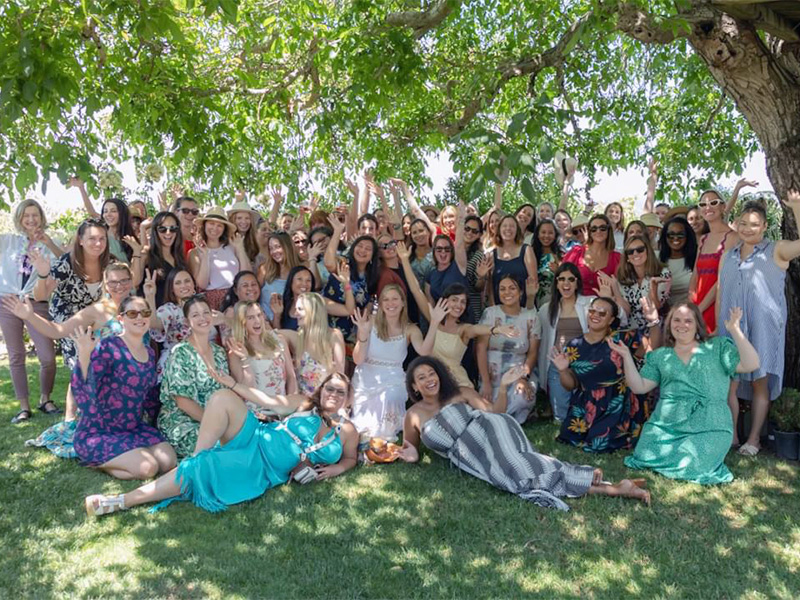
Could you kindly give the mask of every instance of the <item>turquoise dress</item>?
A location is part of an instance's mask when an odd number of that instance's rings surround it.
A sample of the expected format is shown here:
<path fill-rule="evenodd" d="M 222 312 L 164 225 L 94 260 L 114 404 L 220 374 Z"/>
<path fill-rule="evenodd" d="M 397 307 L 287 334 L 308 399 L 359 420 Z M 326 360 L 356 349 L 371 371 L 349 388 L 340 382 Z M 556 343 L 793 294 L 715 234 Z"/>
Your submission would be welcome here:
<path fill-rule="evenodd" d="M 729 385 L 739 362 L 739 353 L 732 340 L 722 337 L 714 337 L 702 343 L 686 366 L 672 348 L 662 347 L 647 355 L 645 364 L 640 372 L 641 377 L 656 382 L 660 387 L 660 399 L 651 417 L 645 424 L 634 453 L 624 459 L 625 465 L 633 469 L 651 469 L 669 478 L 686 480 L 702 484 L 729 483 L 734 477 L 723 462 L 733 440 L 733 425 L 731 413 L 727 403 Z"/>
<path fill-rule="evenodd" d="M 344 448 L 337 428 L 333 428 L 316 444 L 314 440 L 323 420 L 316 412 L 293 415 L 280 422 L 262 423 L 249 411 L 242 427 L 232 440 L 223 446 L 219 445 L 183 460 L 177 469 L 176 482 L 181 486 L 181 495 L 167 500 L 155 506 L 152 511 L 158 510 L 177 500 L 189 501 L 210 512 L 224 511 L 228 506 L 257 498 L 267 490 L 287 482 L 293 469 L 301 462 L 302 454 L 307 451 L 307 460 L 312 464 L 336 464 L 341 458 Z M 313 445 L 318 449 L 309 451 Z"/>

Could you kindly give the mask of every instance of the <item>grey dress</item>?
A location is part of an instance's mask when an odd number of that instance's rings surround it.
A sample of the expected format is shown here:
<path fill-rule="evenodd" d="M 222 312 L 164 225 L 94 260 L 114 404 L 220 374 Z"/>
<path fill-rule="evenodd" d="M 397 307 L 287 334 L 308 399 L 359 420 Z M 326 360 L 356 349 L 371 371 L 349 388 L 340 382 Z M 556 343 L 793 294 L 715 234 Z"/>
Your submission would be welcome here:
<path fill-rule="evenodd" d="M 570 507 L 559 497 L 578 497 L 587 493 L 592 483 L 593 467 L 572 465 L 549 456 L 537 453 L 514 418 L 507 414 L 488 413 L 474 409 L 464 403 L 452 403 L 445 406 L 423 426 L 421 433 L 422 442 L 433 451 L 449 460 L 454 466 L 498 488 L 541 506 L 567 511 Z"/>

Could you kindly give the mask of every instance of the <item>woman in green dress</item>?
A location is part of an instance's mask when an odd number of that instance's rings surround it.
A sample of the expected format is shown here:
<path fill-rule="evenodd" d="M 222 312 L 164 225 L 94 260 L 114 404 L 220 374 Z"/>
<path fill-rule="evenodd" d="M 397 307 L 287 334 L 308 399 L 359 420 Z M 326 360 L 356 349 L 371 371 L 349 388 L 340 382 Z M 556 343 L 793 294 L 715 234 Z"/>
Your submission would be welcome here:
<path fill-rule="evenodd" d="M 733 440 L 733 422 L 727 403 L 727 392 L 734 373 L 747 373 L 759 368 L 758 354 L 740 330 L 741 308 L 732 308 L 725 325 L 732 339 L 723 337 L 709 337 L 700 310 L 693 303 L 680 303 L 668 315 L 664 346 L 648 354 L 643 369 L 639 372 L 627 347 L 609 339 L 608 344 L 623 360 L 627 384 L 634 393 L 644 394 L 660 386 L 660 399 L 653 414 L 644 426 L 634 453 L 624 459 L 627 467 L 635 469 L 651 469 L 669 478 L 686 480 L 702 484 L 728 483 L 734 477 L 723 462 Z"/>
<path fill-rule="evenodd" d="M 211 395 L 223 387 L 210 375 L 209 366 L 220 373 L 229 374 L 229 369 L 225 349 L 209 341 L 209 333 L 213 325 L 213 317 L 211 309 L 203 296 L 197 295 L 184 302 L 183 312 L 191 331 L 189 338 L 173 347 L 165 364 L 160 393 L 162 407 L 157 420 L 158 428 L 180 457 L 188 456 L 194 451 L 201 422 L 206 404 Z"/>

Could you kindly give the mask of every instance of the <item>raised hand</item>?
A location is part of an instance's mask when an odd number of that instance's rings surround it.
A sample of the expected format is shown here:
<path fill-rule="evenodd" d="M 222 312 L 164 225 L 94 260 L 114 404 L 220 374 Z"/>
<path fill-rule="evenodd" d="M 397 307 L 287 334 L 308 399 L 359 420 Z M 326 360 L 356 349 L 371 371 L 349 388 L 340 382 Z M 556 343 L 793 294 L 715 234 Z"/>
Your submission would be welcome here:
<path fill-rule="evenodd" d="M 74 187 L 80 189 L 84 187 L 85 185 L 82 179 L 78 176 L 72 176 L 68 178 L 68 183 L 67 187 L 70 188 Z"/>
<path fill-rule="evenodd" d="M 488 253 L 480 260 L 476 266 L 476 274 L 479 278 L 484 279 L 493 271 L 494 267 L 494 262 L 493 253 Z"/>
<path fill-rule="evenodd" d="M 79 356 L 90 356 L 94 348 L 95 344 L 92 334 L 92 329 L 88 327 L 79 327 L 69 336 L 75 344 L 79 354 Z"/>
<path fill-rule="evenodd" d="M 658 308 L 657 304 L 650 297 L 643 296 L 640 300 L 640 304 L 642 308 L 642 314 L 646 322 L 651 323 L 656 321 L 659 319 Z"/>
<path fill-rule="evenodd" d="M 367 183 L 367 186 L 371 193 L 380 199 L 385 197 L 385 195 L 382 187 L 370 179 Z"/>
<path fill-rule="evenodd" d="M 313 263 L 321 255 L 326 251 L 327 245 L 324 240 L 321 239 L 316 242 L 312 244 L 308 247 L 308 253 L 309 261 Z"/>
<path fill-rule="evenodd" d="M 630 355 L 630 350 L 628 346 L 620 342 L 616 342 L 610 337 L 607 338 L 607 343 L 611 350 L 617 353 L 624 358 Z"/>
<path fill-rule="evenodd" d="M 529 276 L 526 280 L 526 293 L 528 297 L 535 297 L 538 292 L 540 286 L 539 285 L 538 279 Z"/>
<path fill-rule="evenodd" d="M 237 231 L 234 236 L 233 245 L 240 250 L 244 251 L 244 237 L 241 232 Z"/>
<path fill-rule="evenodd" d="M 142 255 L 142 246 L 138 240 L 134 236 L 128 235 L 123 236 L 123 240 L 133 251 L 134 255 Z"/>
<path fill-rule="evenodd" d="M 357 184 L 350 179 L 349 178 L 345 178 L 345 184 L 349 191 L 355 196 L 359 195 L 359 188 Z"/>
<path fill-rule="evenodd" d="M 519 365 L 513 367 L 504 373 L 501 379 L 500 384 L 503 386 L 507 386 L 521 379 L 526 378 L 529 374 L 529 368 L 525 364 Z"/>
<path fill-rule="evenodd" d="M 417 448 L 410 443 L 404 439 L 403 445 L 397 455 L 399 460 L 410 463 L 415 463 L 419 461 L 419 452 Z"/>
<path fill-rule="evenodd" d="M 159 270 L 156 270 L 151 273 L 150 269 L 145 268 L 145 276 L 143 284 L 143 289 L 145 298 L 151 299 L 155 298 L 156 293 L 157 289 L 156 281 L 159 275 Z"/>
<path fill-rule="evenodd" d="M 435 325 L 443 322 L 449 312 L 448 301 L 444 298 L 440 298 L 434 307 L 429 304 L 430 324 Z"/>
<path fill-rule="evenodd" d="M 18 318 L 22 320 L 29 320 L 33 314 L 33 308 L 29 298 L 25 297 L 21 299 L 16 296 L 10 295 L 2 297 L 2 304 L 4 308 L 14 314 Z"/>
<path fill-rule="evenodd" d="M 562 371 L 569 368 L 570 362 L 569 357 L 565 351 L 559 349 L 558 347 L 554 346 L 551 351 L 550 356 L 550 360 L 559 371 Z"/>
<path fill-rule="evenodd" d="M 232 337 L 228 337 L 225 344 L 228 354 L 236 357 L 242 361 L 246 360 L 248 358 L 248 354 L 245 345 L 241 342 Z"/>
<path fill-rule="evenodd" d="M 601 297 L 614 298 L 614 290 L 617 289 L 617 280 L 615 276 L 610 276 L 600 271 L 597 273 L 598 277 L 598 287 L 594 289 L 595 294 Z"/>
<path fill-rule="evenodd" d="M 49 257 L 41 252 L 36 248 L 32 248 L 28 254 L 30 260 L 39 277 L 46 278 L 50 275 L 50 261 Z"/>
<path fill-rule="evenodd" d="M 332 228 L 334 233 L 331 240 L 338 240 L 345 228 L 345 223 L 337 218 L 332 214 L 328 216 L 328 221 Z"/>
<path fill-rule="evenodd" d="M 281 315 L 284 310 L 284 304 L 283 299 L 281 295 L 277 293 L 271 293 L 269 303 L 270 308 L 275 315 Z"/>
<path fill-rule="evenodd" d="M 743 315 L 743 311 L 741 307 L 732 307 L 730 310 L 729 317 L 724 322 L 727 331 L 732 333 L 737 332 L 741 332 L 740 326 L 740 322 Z"/>
<path fill-rule="evenodd" d="M 279 204 L 284 201 L 284 197 L 280 189 L 281 188 L 273 188 L 271 191 L 271 195 L 274 204 Z"/>
<path fill-rule="evenodd" d="M 796 190 L 789 190 L 784 204 L 786 207 L 791 209 L 796 210 L 800 209 L 800 191 Z"/>
<path fill-rule="evenodd" d="M 406 245 L 404 241 L 398 241 L 397 243 L 396 250 L 398 257 L 401 261 L 409 259 L 411 254 L 410 249 Z"/>
<path fill-rule="evenodd" d="M 356 308 L 353 315 L 351 316 L 351 320 L 358 329 L 358 338 L 365 339 L 370 333 L 372 326 L 372 315 L 370 307 L 368 306 L 362 309 Z"/>
<path fill-rule="evenodd" d="M 403 190 L 404 191 L 408 188 L 408 184 L 403 180 L 398 178 L 389 178 L 389 182 L 394 185 Z"/>
<path fill-rule="evenodd" d="M 759 185 L 757 181 L 753 180 L 749 180 L 744 177 L 737 182 L 735 188 L 740 189 L 746 187 L 756 187 Z"/>
<path fill-rule="evenodd" d="M 246 193 L 244 189 L 238 188 L 235 193 L 234 196 L 235 200 L 238 202 L 244 201 L 246 197 Z"/>
<path fill-rule="evenodd" d="M 347 285 L 350 281 L 350 265 L 346 260 L 340 263 L 336 273 L 331 274 L 341 283 L 343 287 Z"/>
<path fill-rule="evenodd" d="M 651 177 L 658 177 L 658 168 L 659 164 L 655 157 L 651 157 L 648 164 L 648 170 Z"/>

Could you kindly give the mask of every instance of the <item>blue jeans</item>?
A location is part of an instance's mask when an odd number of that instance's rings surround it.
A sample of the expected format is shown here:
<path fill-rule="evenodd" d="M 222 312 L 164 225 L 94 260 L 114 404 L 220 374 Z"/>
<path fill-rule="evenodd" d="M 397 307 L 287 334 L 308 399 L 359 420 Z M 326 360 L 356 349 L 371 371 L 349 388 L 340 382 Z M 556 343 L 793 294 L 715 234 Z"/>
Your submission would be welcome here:
<path fill-rule="evenodd" d="M 566 419 L 568 411 L 571 392 L 566 390 L 560 383 L 560 377 L 558 369 L 551 363 L 549 364 L 547 377 L 548 393 L 553 413 L 556 419 L 562 421 Z"/>

